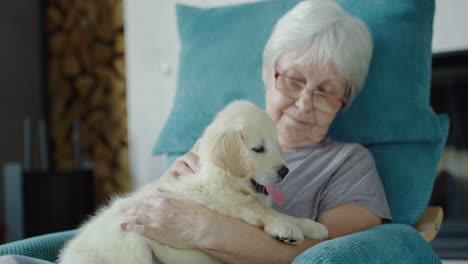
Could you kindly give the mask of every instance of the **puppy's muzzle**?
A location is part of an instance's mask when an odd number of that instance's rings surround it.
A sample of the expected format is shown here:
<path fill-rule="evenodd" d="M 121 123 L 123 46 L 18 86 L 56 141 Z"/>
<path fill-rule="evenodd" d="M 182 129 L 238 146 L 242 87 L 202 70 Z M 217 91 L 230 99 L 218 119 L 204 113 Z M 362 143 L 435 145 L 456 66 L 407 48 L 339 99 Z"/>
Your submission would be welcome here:
<path fill-rule="evenodd" d="M 277 173 L 281 180 L 283 180 L 289 172 L 289 169 L 285 166 L 284 165 L 280 167 L 277 171 Z"/>

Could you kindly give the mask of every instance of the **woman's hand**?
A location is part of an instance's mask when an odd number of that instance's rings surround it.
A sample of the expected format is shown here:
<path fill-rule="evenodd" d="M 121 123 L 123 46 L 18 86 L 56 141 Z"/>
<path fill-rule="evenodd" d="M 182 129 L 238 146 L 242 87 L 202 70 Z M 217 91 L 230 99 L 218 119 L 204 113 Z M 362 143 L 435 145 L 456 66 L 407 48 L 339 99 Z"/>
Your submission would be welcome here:
<path fill-rule="evenodd" d="M 180 176 L 191 175 L 199 172 L 200 168 L 199 167 L 199 161 L 198 152 L 200 144 L 200 140 L 198 140 L 189 152 L 177 158 L 172 164 L 169 168 L 159 179 L 166 180 L 172 180 L 176 179 Z"/>
<path fill-rule="evenodd" d="M 187 200 L 183 197 L 175 193 L 158 189 L 154 195 L 146 198 L 137 206 L 126 211 L 125 214 L 131 216 L 130 220 L 126 223 L 122 223 L 121 227 L 123 231 L 134 232 L 165 245 L 181 249 L 190 249 L 199 248 L 199 242 L 203 241 L 212 231 L 214 226 L 213 219 L 214 212 L 206 207 L 191 201 Z"/>

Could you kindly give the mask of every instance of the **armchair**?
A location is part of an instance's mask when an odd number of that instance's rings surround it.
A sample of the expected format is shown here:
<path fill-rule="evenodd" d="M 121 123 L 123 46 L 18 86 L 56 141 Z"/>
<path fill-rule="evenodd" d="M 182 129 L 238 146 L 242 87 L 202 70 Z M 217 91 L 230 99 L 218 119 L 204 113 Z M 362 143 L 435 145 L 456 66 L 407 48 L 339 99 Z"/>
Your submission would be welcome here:
<path fill-rule="evenodd" d="M 413 228 L 407 225 L 401 224 L 389 224 L 375 227 L 357 234 L 339 238 L 324 242 L 308 250 L 301 255 L 297 257 L 294 263 L 300 264 L 305 263 L 368 263 L 373 260 L 382 259 L 386 261 L 374 261 L 371 263 L 396 263 L 400 262 L 411 263 L 441 263 L 431 248 L 426 245 L 434 237 L 437 232 L 434 225 L 441 222 L 442 217 L 440 208 L 429 207 L 424 213 L 429 215 L 421 218 L 418 222 L 426 222 L 424 229 L 418 230 L 416 224 Z M 60 232 L 30 238 L 0 246 L 0 256 L 5 255 L 20 255 L 32 257 L 52 262 L 56 261 L 59 252 L 66 242 L 75 235 L 76 230 Z M 393 246 L 389 248 L 388 243 L 394 241 L 397 243 Z M 403 260 L 401 259 L 402 253 L 409 257 Z M 398 245 L 404 240 L 404 247 Z"/>
<path fill-rule="evenodd" d="M 361 18 L 369 25 L 375 44 L 371 69 L 364 90 L 351 107 L 337 117 L 330 130 L 330 136 L 341 141 L 361 143 L 372 152 L 386 191 L 393 218 L 393 223 L 379 226 L 357 233 L 323 242 L 309 249 L 295 259 L 294 263 L 442 263 L 426 241 L 433 237 L 441 220 L 440 213 L 431 214 L 432 209 L 426 214 L 435 219 L 430 225 L 418 220 L 427 208 L 436 170 L 448 131 L 448 118 L 434 113 L 429 105 L 432 25 L 434 12 L 434 0 L 336 0 L 348 12 Z M 182 5 L 177 6 L 178 23 L 182 47 L 180 53 L 178 83 L 173 109 L 155 146 L 153 155 L 166 154 L 168 165 L 178 156 L 188 151 L 216 112 L 223 108 L 225 104 L 235 99 L 247 99 L 263 107 L 263 90 L 261 80 L 261 56 L 264 45 L 274 24 L 280 16 L 301 0 L 270 0 L 255 3 L 208 9 L 200 9 Z M 54 261 L 58 251 L 66 240 L 73 236 L 74 230 L 30 239 L 0 246 L 0 254 L 22 254 Z"/>

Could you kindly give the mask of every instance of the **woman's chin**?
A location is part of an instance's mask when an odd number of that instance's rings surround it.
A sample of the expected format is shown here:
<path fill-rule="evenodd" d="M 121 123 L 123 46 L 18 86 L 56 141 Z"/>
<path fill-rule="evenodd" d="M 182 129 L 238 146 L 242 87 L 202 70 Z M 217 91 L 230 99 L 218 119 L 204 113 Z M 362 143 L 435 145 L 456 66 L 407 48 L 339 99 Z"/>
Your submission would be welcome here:
<path fill-rule="evenodd" d="M 299 124 L 293 120 L 284 117 L 277 122 L 277 127 L 281 144 L 285 144 L 284 148 L 289 149 L 294 149 L 321 142 L 325 137 L 327 130 L 324 130 L 325 133 L 319 133 L 319 129 L 310 124 L 305 125 Z M 312 136 L 317 133 L 324 136 Z M 315 129 L 315 133 L 311 131 Z"/>
<path fill-rule="evenodd" d="M 304 126 L 300 126 L 295 124 L 290 124 L 284 123 L 277 127 L 279 133 L 282 138 L 288 141 L 295 141 L 299 139 L 304 138 L 308 131 Z"/>

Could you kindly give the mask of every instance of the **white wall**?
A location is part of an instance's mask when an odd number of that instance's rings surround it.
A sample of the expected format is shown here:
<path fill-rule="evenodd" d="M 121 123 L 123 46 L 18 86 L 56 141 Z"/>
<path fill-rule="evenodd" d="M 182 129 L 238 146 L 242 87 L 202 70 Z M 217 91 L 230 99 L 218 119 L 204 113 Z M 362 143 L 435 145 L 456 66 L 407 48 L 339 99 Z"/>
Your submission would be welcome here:
<path fill-rule="evenodd" d="M 468 0 L 436 0 L 436 10 L 434 22 L 433 51 L 436 52 L 441 52 L 455 50 L 468 49 Z"/>
<path fill-rule="evenodd" d="M 170 111 L 175 90 L 177 69 L 178 53 L 180 46 L 177 34 L 175 14 L 175 0 L 125 0 L 125 16 L 128 100 L 130 156 L 132 174 L 135 188 L 159 176 L 163 171 L 164 157 L 155 157 L 151 156 L 152 147 Z M 468 0 L 436 0 L 436 13 L 434 29 L 433 50 L 437 52 L 459 49 L 468 49 Z M 258 0 L 178 0 L 182 2 L 204 7 L 244 2 L 254 2 Z"/>
<path fill-rule="evenodd" d="M 134 187 L 138 187 L 161 174 L 164 158 L 151 156 L 151 151 L 154 143 L 170 111 L 175 90 L 176 63 L 179 44 L 178 44 L 173 2 L 166 0 L 125 0 L 125 26 L 126 48 L 127 88 L 129 139 L 129 147 L 131 170 L 131 174 L 133 178 Z"/>

